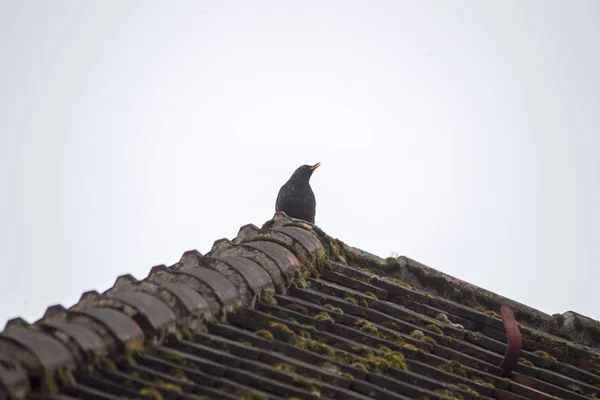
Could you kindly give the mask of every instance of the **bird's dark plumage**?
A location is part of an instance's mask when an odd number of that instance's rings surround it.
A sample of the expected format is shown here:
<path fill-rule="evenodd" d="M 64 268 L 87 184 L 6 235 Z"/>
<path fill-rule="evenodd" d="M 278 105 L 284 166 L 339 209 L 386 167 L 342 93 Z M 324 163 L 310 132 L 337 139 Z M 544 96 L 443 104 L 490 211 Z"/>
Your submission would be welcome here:
<path fill-rule="evenodd" d="M 309 182 L 314 170 L 319 167 L 320 163 L 311 166 L 307 165 L 300 166 L 296 170 L 285 184 L 281 188 L 277 197 L 276 204 L 276 212 L 284 212 L 290 217 L 307 221 L 314 224 L 316 209 L 316 200 Z"/>

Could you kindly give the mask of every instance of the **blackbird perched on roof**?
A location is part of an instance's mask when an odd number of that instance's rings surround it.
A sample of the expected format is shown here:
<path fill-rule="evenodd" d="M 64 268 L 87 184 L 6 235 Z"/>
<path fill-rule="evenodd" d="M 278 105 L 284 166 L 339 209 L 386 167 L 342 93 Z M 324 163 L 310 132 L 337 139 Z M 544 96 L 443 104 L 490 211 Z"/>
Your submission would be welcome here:
<path fill-rule="evenodd" d="M 303 165 L 296 169 L 296 170 L 285 184 L 281 188 L 277 197 L 276 204 L 276 212 L 284 212 L 290 217 L 307 221 L 314 224 L 316 209 L 316 202 L 314 194 L 309 183 L 312 173 L 320 166 L 320 162 L 314 165 Z"/>

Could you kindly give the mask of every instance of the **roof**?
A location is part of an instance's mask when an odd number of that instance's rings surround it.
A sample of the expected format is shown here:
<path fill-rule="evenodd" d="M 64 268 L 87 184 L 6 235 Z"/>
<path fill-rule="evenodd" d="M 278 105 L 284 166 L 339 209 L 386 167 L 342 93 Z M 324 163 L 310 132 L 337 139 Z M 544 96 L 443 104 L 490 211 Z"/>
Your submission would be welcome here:
<path fill-rule="evenodd" d="M 119 277 L 105 293 L 86 292 L 72 308 L 53 306 L 33 325 L 17 318 L 8 322 L 0 337 L 0 398 L 97 399 L 314 399 L 325 398 L 348 399 L 475 399 L 582 399 L 600 397 L 600 323 L 573 312 L 549 315 L 444 274 L 406 257 L 382 259 L 332 238 L 315 226 L 277 214 L 261 228 L 246 224 L 233 240 L 219 239 L 207 255 L 188 250 L 174 266 L 155 266 L 141 282 L 129 275 Z"/>

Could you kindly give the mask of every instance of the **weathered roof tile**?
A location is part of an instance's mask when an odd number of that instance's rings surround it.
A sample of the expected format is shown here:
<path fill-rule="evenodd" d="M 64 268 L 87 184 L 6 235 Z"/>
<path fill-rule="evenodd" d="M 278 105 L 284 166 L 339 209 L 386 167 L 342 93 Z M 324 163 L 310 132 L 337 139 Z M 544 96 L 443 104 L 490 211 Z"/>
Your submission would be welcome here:
<path fill-rule="evenodd" d="M 15 398 L 24 398 L 30 390 L 30 378 L 20 362 L 16 358 L 12 358 L 7 355 L 0 355 L 0 398 L 4 399 Z"/>
<path fill-rule="evenodd" d="M 18 379 L 18 370 L 13 370 L 14 374 L 9 373 L 15 366 L 14 362 L 18 362 L 28 373 L 30 381 L 40 382 L 40 388 L 44 391 L 50 391 L 55 385 L 54 377 L 58 371 L 65 369 L 70 370 L 75 368 L 75 359 L 67 347 L 49 334 L 31 329 L 22 329 L 0 334 L 0 362 L 4 371 L 0 370 L 8 381 L 8 391 L 14 393 L 18 386 L 24 387 L 14 379 Z"/>
<path fill-rule="evenodd" d="M 273 281 L 268 273 L 261 265 L 250 259 L 238 256 L 224 256 L 220 257 L 205 257 L 203 265 L 214 268 L 219 271 L 218 263 L 224 264 L 231 268 L 233 273 L 227 277 L 237 286 L 239 291 L 241 285 L 247 286 L 250 294 L 255 295 L 259 294 L 264 290 L 274 291 Z M 239 275 L 242 281 L 234 282 L 231 275 Z"/>
<path fill-rule="evenodd" d="M 80 311 L 71 311 L 69 314 L 69 321 L 87 328 L 91 330 L 103 338 L 109 349 L 112 351 L 126 347 L 129 342 L 142 340 L 144 336 L 144 332 L 134 320 L 122 312 L 113 309 L 105 308 L 91 308 Z"/>
<path fill-rule="evenodd" d="M 90 354 L 101 355 L 106 355 L 108 351 L 106 344 L 100 336 L 91 330 L 83 326 L 74 323 L 70 323 L 54 319 L 49 319 L 42 322 L 41 328 L 45 331 L 52 334 L 55 338 L 63 342 L 64 345 L 70 348 L 71 355 L 72 353 L 79 362 L 86 356 Z"/>
<path fill-rule="evenodd" d="M 157 297 L 147 293 L 138 291 L 125 291 L 115 293 L 104 299 L 98 302 L 98 306 L 110 306 L 109 300 L 116 300 L 131 307 L 134 311 L 129 313 L 125 308 L 123 311 L 134 319 L 142 328 L 145 332 L 154 332 L 167 326 L 175 323 L 176 315 L 165 303 Z"/>
<path fill-rule="evenodd" d="M 224 246 L 217 249 L 213 248 L 209 254 L 212 257 L 237 256 L 249 259 L 261 265 L 269 274 L 276 287 L 278 292 L 284 292 L 286 287 L 291 281 L 294 274 L 294 270 L 298 268 L 299 262 L 297 258 L 286 248 L 271 242 L 258 241 L 235 245 Z"/>

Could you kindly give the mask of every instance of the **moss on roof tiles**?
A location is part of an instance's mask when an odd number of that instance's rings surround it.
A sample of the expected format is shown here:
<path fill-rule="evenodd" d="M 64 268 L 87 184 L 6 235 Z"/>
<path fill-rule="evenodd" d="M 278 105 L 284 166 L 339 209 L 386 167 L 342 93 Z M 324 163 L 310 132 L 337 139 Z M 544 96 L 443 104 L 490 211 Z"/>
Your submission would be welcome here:
<path fill-rule="evenodd" d="M 303 375 L 312 369 L 296 368 L 303 362 L 322 368 L 344 379 L 365 379 L 361 371 L 393 377 L 392 370 L 417 365 L 418 374 L 429 376 L 432 380 L 441 379 L 474 397 L 494 387 L 511 391 L 513 383 L 440 356 L 450 357 L 449 349 L 469 355 L 464 361 L 469 365 L 489 365 L 490 352 L 502 353 L 495 341 L 502 340 L 497 331 L 484 329 L 502 329 L 500 322 L 481 316 L 473 323 L 455 315 L 451 306 L 440 312 L 426 296 L 414 296 L 410 302 L 400 296 L 387 298 L 382 283 L 377 289 L 377 282 L 382 279 L 419 292 L 433 288 L 444 297 L 494 318 L 501 318 L 496 311 L 498 297 L 461 284 L 446 275 L 408 263 L 406 269 L 417 277 L 416 282 L 410 275 L 407 280 L 420 288 L 389 274 L 404 269 L 406 260 L 402 258 L 378 259 L 330 237 L 317 227 L 291 222 L 286 225 L 311 230 L 320 239 L 324 247 L 313 254 L 301 254 L 299 268 L 295 270 L 292 286 L 308 290 L 296 292 L 302 300 L 312 302 L 314 306 L 302 305 L 279 288 L 277 300 L 272 292 L 261 292 L 255 307 L 264 313 L 249 314 L 253 321 L 236 319 L 235 314 L 246 309 L 249 299 L 238 300 L 232 310 L 205 319 L 206 326 L 194 322 L 194 329 L 186 328 L 185 322 L 169 335 L 159 332 L 148 333 L 146 341 L 135 343 L 119 356 L 97 358 L 91 369 L 115 373 L 123 368 L 138 368 L 135 363 L 153 352 L 154 343 L 198 342 L 213 349 L 210 354 L 228 353 L 228 361 L 210 360 L 225 369 L 238 356 L 247 357 L 244 369 L 249 373 L 253 362 L 267 363 L 282 373 Z M 530 314 L 515 310 L 526 346 L 532 346 L 520 361 L 529 365 L 528 357 L 535 360 L 538 372 L 551 365 L 560 376 L 559 380 L 549 382 L 566 391 L 578 384 L 590 398 L 595 398 L 592 384 L 600 384 L 593 376 L 578 369 L 596 373 L 600 370 L 600 353 L 593 349 L 547 334 L 548 332 L 564 337 L 565 316 L 558 313 L 544 321 L 536 313 Z M 152 378 L 152 385 L 138 390 L 147 389 L 149 397 L 166 396 L 170 393 L 186 392 L 186 385 L 199 383 L 187 378 L 183 368 L 204 368 L 203 373 L 210 373 L 208 364 L 193 362 L 165 352 L 161 357 L 183 367 L 168 372 L 176 381 Z M 242 398 L 265 398 L 260 389 L 244 388 L 215 376 L 216 387 Z M 412 325 L 393 319 L 386 320 L 382 307 L 389 301 L 399 301 L 408 311 L 401 316 Z M 472 337 L 463 343 L 463 333 L 457 334 L 454 343 L 443 334 L 455 335 L 453 328 L 464 327 L 451 321 L 463 322 L 467 328 L 485 340 L 478 342 Z M 308 380 L 296 382 L 298 386 L 315 395 L 329 396 Z M 204 338 L 199 332 L 209 332 L 217 337 L 222 331 L 241 345 Z M 600 329 L 576 318 L 580 329 L 600 338 Z M 265 360 L 256 361 L 257 349 L 252 353 L 243 349 L 252 343 L 264 350 Z M 437 395 L 446 398 L 461 398 L 457 390 L 436 389 Z M 54 391 L 74 384 L 66 372 L 59 380 Z M 285 362 L 271 357 L 272 345 L 288 357 Z M 297 245 L 290 246 L 273 239 L 273 243 L 284 246 L 294 254 L 303 253 Z M 228 317 L 237 330 L 228 332 L 213 328 L 226 325 Z M 323 271 L 333 269 L 349 273 L 342 279 L 339 275 Z M 529 383 L 519 381 L 519 390 L 527 392 Z M 263 225 L 272 227 L 281 223 L 274 219 Z M 138 379 L 142 375 L 134 371 L 127 376 Z M 328 284 L 328 279 L 338 282 L 338 286 Z M 247 329 L 250 336 L 236 333 Z M 397 293 L 414 294 L 398 288 Z M 316 291 L 336 297 L 315 295 Z M 547 383 L 533 389 L 545 390 Z M 356 280 L 373 285 L 374 290 Z M 352 344 L 355 339 L 365 343 Z M 553 381 L 552 375 L 542 375 Z M 546 333 L 534 331 L 531 326 Z M 257 337 L 276 342 L 270 343 Z"/>
<path fill-rule="evenodd" d="M 270 331 L 265 329 L 261 329 L 256 332 L 257 335 L 264 338 L 268 340 L 274 340 L 274 336 L 273 335 Z"/>
<path fill-rule="evenodd" d="M 447 372 L 467 378 L 467 373 L 465 367 L 462 363 L 459 362 L 454 360 L 452 360 L 440 365 L 439 368 Z"/>

